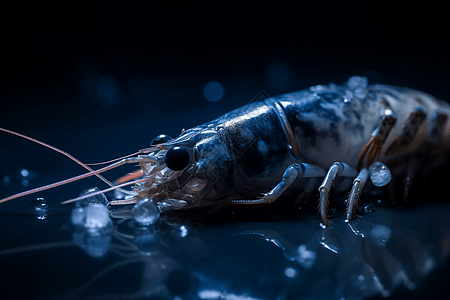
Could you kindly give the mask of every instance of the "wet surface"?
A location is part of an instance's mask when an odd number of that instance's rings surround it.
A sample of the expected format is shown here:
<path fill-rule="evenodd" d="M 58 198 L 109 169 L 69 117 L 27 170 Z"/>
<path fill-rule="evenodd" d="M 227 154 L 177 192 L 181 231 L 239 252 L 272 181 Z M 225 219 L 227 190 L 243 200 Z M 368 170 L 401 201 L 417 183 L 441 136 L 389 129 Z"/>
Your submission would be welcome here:
<path fill-rule="evenodd" d="M 42 217 L 43 200 L 20 200 L 3 204 L 0 220 L 0 231 L 2 235 L 2 247 L 0 253 L 2 299 L 32 298 L 37 299 L 353 299 L 390 296 L 394 299 L 406 296 L 412 299 L 420 299 L 432 290 L 439 292 L 448 272 L 450 245 L 450 204 L 445 202 L 423 203 L 408 207 L 397 207 L 386 201 L 367 195 L 357 220 L 345 224 L 342 208 L 336 203 L 331 228 L 322 228 L 313 203 L 288 211 L 280 208 L 256 210 L 226 210 L 215 216 L 204 217 L 203 212 L 192 212 L 188 214 L 163 214 L 157 224 L 142 226 L 131 219 L 131 207 L 112 208 L 112 213 L 123 218 L 113 218 L 113 225 L 106 230 L 96 231 L 89 227 L 75 227 L 70 216 L 76 206 L 47 202 L 46 218 Z"/>
<path fill-rule="evenodd" d="M 97 233 L 72 225 L 71 214 L 77 206 L 73 204 L 59 205 L 61 201 L 75 197 L 88 188 L 103 185 L 96 177 L 1 204 L 0 211 L 0 287 L 3 299 L 31 298 L 36 299 L 318 299 L 360 299 L 389 296 L 393 299 L 421 299 L 432 292 L 442 295 L 449 274 L 450 228 L 450 202 L 437 192 L 437 188 L 420 188 L 414 203 L 406 207 L 395 206 L 384 196 L 363 196 L 358 220 L 349 224 L 344 222 L 343 196 L 331 193 L 333 225 L 329 230 L 321 228 L 314 200 L 298 209 L 281 205 L 259 210 L 244 211 L 227 209 L 217 216 L 205 218 L 200 214 L 162 215 L 156 224 L 142 227 L 131 221 L 131 207 L 113 207 L 112 214 L 113 225 L 107 230 Z M 40 186 L 82 173 L 82 169 L 63 159 L 57 166 L 36 162 L 34 155 L 28 155 L 28 151 L 37 152 L 42 162 L 55 161 L 54 152 L 41 152 L 38 145 L 20 149 L 16 154 L 21 157 L 19 169 L 13 162 L 5 163 L 4 176 L 0 196 L 4 197 L 31 188 Z M 119 171 L 107 174 L 108 178 L 116 178 L 127 171 Z M 23 176 L 23 166 L 30 166 L 27 177 Z M 445 177 L 437 185 L 444 184 Z M 114 194 L 107 194 L 111 200 Z"/>
<path fill-rule="evenodd" d="M 86 163 L 109 160 L 146 148 L 152 139 L 162 133 L 175 137 L 183 130 L 204 123 L 230 110 L 265 97 L 306 88 L 316 84 L 343 83 L 352 75 L 368 76 L 369 83 L 382 83 L 415 88 L 448 100 L 449 65 L 448 44 L 436 28 L 447 28 L 444 16 L 437 16 L 430 22 L 411 22 L 411 16 L 422 14 L 425 7 L 405 13 L 406 7 L 374 8 L 373 15 L 348 9 L 338 14 L 338 7 L 305 8 L 305 13 L 284 8 L 278 11 L 257 12 L 254 7 L 244 12 L 229 11 L 222 17 L 214 15 L 206 22 L 200 10 L 177 13 L 170 7 L 167 16 L 153 7 L 141 9 L 97 2 L 87 7 L 63 3 L 56 11 L 20 8 L 15 19 L 27 29 L 17 33 L 9 30 L 6 41 L 10 66 L 4 66 L 4 79 L 0 83 L 0 126 L 23 133 L 63 149 Z M 448 177 L 445 171 L 431 180 L 439 179 L 434 185 L 417 187 L 413 193 L 414 203 L 406 207 L 394 206 L 385 195 L 363 197 L 358 220 L 350 224 L 344 223 L 343 196 L 331 194 L 332 228 L 320 228 L 315 200 L 299 209 L 283 206 L 250 211 L 226 210 L 216 217 L 202 218 L 200 214 L 162 215 L 156 224 L 138 227 L 131 219 L 131 208 L 114 208 L 111 225 L 105 217 L 101 232 L 73 225 L 72 212 L 77 206 L 59 204 L 92 187 L 106 188 L 105 184 L 93 178 L 0 204 L 0 299 L 374 299 L 423 299 L 430 296 L 445 298 L 450 274 L 450 198 L 442 191 Z M 0 133 L 0 198 L 81 174 L 85 170 L 60 154 L 6 133 Z M 136 169 L 130 165 L 104 174 L 112 180 Z M 390 22 L 379 22 L 382 15 Z M 175 23 L 176 30 L 167 29 Z"/>

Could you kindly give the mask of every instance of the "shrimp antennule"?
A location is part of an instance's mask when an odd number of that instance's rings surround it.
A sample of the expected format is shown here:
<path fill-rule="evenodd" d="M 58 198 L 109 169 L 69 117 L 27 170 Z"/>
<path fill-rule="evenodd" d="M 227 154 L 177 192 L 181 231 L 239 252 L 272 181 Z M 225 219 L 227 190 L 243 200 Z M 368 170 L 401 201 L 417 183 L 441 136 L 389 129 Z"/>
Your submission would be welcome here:
<path fill-rule="evenodd" d="M 8 201 L 13 199 L 28 195 L 38 192 L 53 188 L 59 186 L 85 178 L 96 175 L 103 172 L 110 170 L 128 163 L 137 163 L 143 160 L 141 157 L 134 157 L 132 158 L 127 158 L 115 163 L 95 171 L 93 171 L 64 180 L 51 184 L 30 190 L 16 194 L 0 200 L 0 204 Z M 136 195 L 131 191 L 122 190 L 127 192 L 127 194 Z M 117 189 L 121 187 L 121 185 L 116 186 L 112 186 L 112 189 Z"/>
<path fill-rule="evenodd" d="M 123 183 L 114 187 L 112 187 L 99 191 L 91 193 L 75 198 L 71 199 L 61 202 L 62 205 L 81 200 L 97 195 L 122 187 L 130 185 L 141 182 L 147 181 L 149 179 L 147 178 L 142 178 L 140 179 Z M 137 194 L 138 193 L 134 192 L 134 195 L 137 196 Z"/>
<path fill-rule="evenodd" d="M 131 157 L 137 155 L 141 153 L 140 151 L 134 153 L 126 155 L 122 157 L 117 158 L 107 161 L 95 163 L 87 163 L 84 165 L 91 166 L 101 165 L 110 164 L 119 161 L 123 159 Z"/>

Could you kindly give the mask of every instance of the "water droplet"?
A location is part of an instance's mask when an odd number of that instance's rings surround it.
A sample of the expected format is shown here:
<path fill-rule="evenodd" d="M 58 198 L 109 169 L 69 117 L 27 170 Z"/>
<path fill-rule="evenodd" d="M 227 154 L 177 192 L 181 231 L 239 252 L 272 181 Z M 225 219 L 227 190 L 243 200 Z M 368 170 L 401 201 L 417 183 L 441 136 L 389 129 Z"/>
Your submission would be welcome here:
<path fill-rule="evenodd" d="M 154 200 L 147 198 L 145 198 L 141 200 L 132 208 L 132 212 L 133 218 L 134 220 L 141 225 L 148 225 L 153 224 L 157 222 L 160 216 L 160 211 L 158 207 L 153 201 Z"/>
<path fill-rule="evenodd" d="M 22 185 L 24 186 L 28 186 L 29 185 L 29 181 L 26 179 L 22 179 Z"/>
<path fill-rule="evenodd" d="M 3 180 L 5 183 L 9 183 L 10 181 L 10 177 L 5 175 L 3 178 Z"/>
<path fill-rule="evenodd" d="M 35 198 L 32 202 L 33 205 L 35 209 L 35 215 L 37 219 L 42 220 L 46 219 L 48 214 L 48 207 L 45 199 L 43 198 Z"/>
<path fill-rule="evenodd" d="M 380 187 L 387 185 L 391 180 L 392 179 L 392 175 L 388 167 L 382 163 L 380 162 L 376 162 L 371 165 L 369 169 L 371 181 L 375 186 Z"/>
<path fill-rule="evenodd" d="M 368 205 L 366 205 L 365 207 L 364 205 L 364 210 L 366 213 L 370 213 L 374 211 L 372 207 Z"/>
<path fill-rule="evenodd" d="M 36 208 L 41 207 L 46 207 L 47 205 L 46 200 L 43 198 L 36 198 L 33 200 L 33 204 Z"/>
<path fill-rule="evenodd" d="M 379 200 L 378 198 L 377 203 L 381 203 L 382 202 L 380 198 Z"/>

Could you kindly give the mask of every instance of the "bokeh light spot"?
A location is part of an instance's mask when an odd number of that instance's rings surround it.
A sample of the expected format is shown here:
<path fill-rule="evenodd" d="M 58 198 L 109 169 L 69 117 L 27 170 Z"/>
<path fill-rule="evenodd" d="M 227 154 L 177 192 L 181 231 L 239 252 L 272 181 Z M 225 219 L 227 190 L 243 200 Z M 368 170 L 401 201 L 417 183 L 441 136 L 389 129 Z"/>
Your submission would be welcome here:
<path fill-rule="evenodd" d="M 206 99 L 211 102 L 216 102 L 222 99 L 222 98 L 224 94 L 224 89 L 222 85 L 218 82 L 212 81 L 205 85 L 203 92 Z"/>
<path fill-rule="evenodd" d="M 24 177 L 28 177 L 29 175 L 29 171 L 26 169 L 22 169 L 20 172 L 21 176 Z"/>

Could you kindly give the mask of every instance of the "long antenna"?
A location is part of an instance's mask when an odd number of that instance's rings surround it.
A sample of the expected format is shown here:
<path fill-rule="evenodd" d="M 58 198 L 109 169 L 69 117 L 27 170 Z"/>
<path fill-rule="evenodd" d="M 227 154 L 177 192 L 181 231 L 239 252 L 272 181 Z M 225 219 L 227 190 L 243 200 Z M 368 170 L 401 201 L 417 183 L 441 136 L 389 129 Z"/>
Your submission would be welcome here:
<path fill-rule="evenodd" d="M 0 130 L 26 139 L 51 149 L 71 159 L 92 173 L 94 170 L 76 158 L 70 154 L 54 146 L 50 145 L 46 143 L 19 133 L 6 129 L 0 127 Z M 106 179 L 102 176 L 98 174 L 95 174 L 95 175 L 110 186 L 114 186 L 110 181 Z"/>
<path fill-rule="evenodd" d="M 18 136 L 36 143 L 53 150 L 69 158 L 86 169 L 93 173 L 89 176 L 94 175 L 103 181 L 111 187 L 116 186 L 108 180 L 102 176 L 97 173 L 101 172 L 97 172 L 67 152 L 41 141 L 30 137 L 20 133 L 0 127 L 0 131 L 2 131 L 14 135 Z M 37 192 L 45 189 L 36 189 L 25 192 L 23 192 L 28 194 L 21 193 L 16 195 L 24 194 L 22 196 L 26 195 L 31 194 L 31 191 Z M 126 194 L 134 195 L 135 194 L 131 191 L 124 190 L 119 188 L 118 190 Z M 3 200 L 11 198 L 9 197 L 0 201 L 0 203 L 5 202 Z M 145 149 L 138 152 L 146 151 L 148 149 Z M 46 186 L 48 189 L 52 187 Z M 16 198 L 18 197 L 13 197 Z"/>

